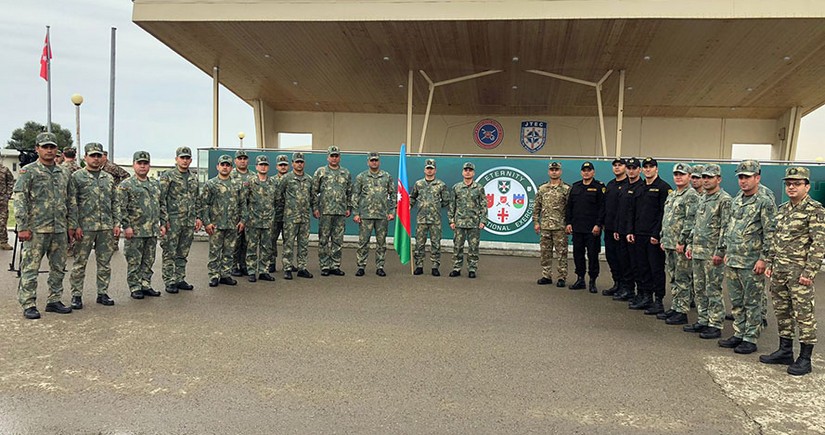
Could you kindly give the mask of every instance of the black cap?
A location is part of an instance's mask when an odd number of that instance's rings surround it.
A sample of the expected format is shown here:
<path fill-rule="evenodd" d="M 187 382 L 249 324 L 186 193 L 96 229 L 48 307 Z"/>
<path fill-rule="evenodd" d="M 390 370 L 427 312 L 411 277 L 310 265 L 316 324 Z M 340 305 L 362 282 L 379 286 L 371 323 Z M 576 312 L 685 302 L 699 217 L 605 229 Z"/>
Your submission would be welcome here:
<path fill-rule="evenodd" d="M 658 167 L 658 163 L 657 160 L 651 157 L 646 157 L 643 161 L 642 166 L 653 166 Z"/>
<path fill-rule="evenodd" d="M 612 164 L 620 163 L 621 164 L 627 166 L 627 160 L 623 158 L 619 157 L 616 157 L 612 162 Z"/>
<path fill-rule="evenodd" d="M 588 169 L 589 170 L 594 170 L 593 164 L 591 162 L 587 161 L 582 164 L 581 169 L 582 170 Z"/>
<path fill-rule="evenodd" d="M 641 166 L 639 161 L 637 158 L 633 157 L 632 157 L 626 160 L 626 166 L 630 168 L 631 167 L 635 167 L 637 168 Z"/>

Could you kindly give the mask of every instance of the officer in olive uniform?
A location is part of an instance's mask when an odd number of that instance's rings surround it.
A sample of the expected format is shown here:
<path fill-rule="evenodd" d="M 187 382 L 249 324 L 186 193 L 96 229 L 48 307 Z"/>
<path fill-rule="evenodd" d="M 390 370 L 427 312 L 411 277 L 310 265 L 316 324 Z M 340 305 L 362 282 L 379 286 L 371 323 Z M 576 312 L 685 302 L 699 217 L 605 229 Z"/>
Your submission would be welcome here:
<path fill-rule="evenodd" d="M 540 236 L 540 242 L 542 277 L 536 281 L 538 285 L 548 285 L 552 283 L 552 261 L 555 253 L 557 264 L 558 287 L 564 287 L 567 274 L 568 238 L 565 228 L 565 211 L 571 186 L 561 180 L 562 168 L 560 162 L 554 161 L 548 164 L 548 173 L 550 180 L 539 187 L 538 193 L 535 198 L 533 215 L 534 229 Z"/>
<path fill-rule="evenodd" d="M 145 151 L 138 151 L 133 154 L 134 177 L 130 177 L 118 185 L 118 202 L 120 209 L 120 223 L 126 240 L 124 250 L 127 263 L 127 281 L 132 299 L 142 299 L 146 296 L 157 297 L 162 294 L 151 287 L 151 281 L 156 254 L 157 237 L 166 235 L 166 227 L 160 224 L 159 188 L 157 180 L 149 179 L 148 174 L 150 167 L 150 154 Z"/>
<path fill-rule="evenodd" d="M 9 210 L 8 206 L 13 192 L 15 181 L 10 169 L 0 162 L 0 226 L 0 249 L 5 250 L 12 250 L 13 248 L 9 243 L 8 233 L 7 229 L 8 225 Z"/>
<path fill-rule="evenodd" d="M 246 255 L 248 247 L 245 232 L 241 231 L 236 235 L 234 245 L 233 262 L 232 267 L 230 272 L 232 276 L 246 276 L 248 273 L 246 261 Z M 243 188 L 247 188 L 249 183 L 256 176 L 248 169 L 249 161 L 248 156 L 245 150 L 237 150 L 235 153 L 235 166 L 230 175 L 231 178 L 239 181 Z M 246 191 L 242 195 L 246 196 Z"/>
<path fill-rule="evenodd" d="M 632 270 L 622 268 L 622 261 L 620 257 L 628 255 L 614 235 L 616 231 L 616 219 L 619 207 L 619 193 L 627 187 L 627 173 L 626 160 L 622 158 L 615 158 L 612 163 L 614 178 L 606 184 L 604 198 L 605 209 L 604 230 L 604 238 L 605 254 L 612 278 L 613 285 L 601 293 L 606 296 L 614 296 L 622 290 L 622 282 L 632 281 Z"/>
<path fill-rule="evenodd" d="M 194 232 L 198 232 L 203 225 L 199 215 L 200 211 L 199 205 L 200 187 L 197 178 L 189 169 L 192 161 L 191 149 L 187 147 L 179 147 L 176 151 L 176 167 L 163 172 L 159 175 L 161 224 L 166 227 L 167 235 L 161 240 L 162 254 L 162 274 L 165 285 L 165 290 L 170 293 L 176 293 L 180 290 L 192 290 L 194 286 L 185 281 L 187 260 L 194 236 Z"/>
<path fill-rule="evenodd" d="M 256 176 L 249 182 L 247 202 L 248 218 L 245 222 L 245 230 L 248 246 L 246 263 L 249 268 L 248 282 L 255 282 L 259 279 L 266 281 L 274 281 L 273 277 L 268 273 L 267 269 L 271 255 L 272 238 L 271 234 L 276 206 L 276 185 L 274 177 L 268 177 L 269 163 L 268 157 L 260 154 L 256 159 Z"/>
<path fill-rule="evenodd" d="M 340 269 L 341 263 L 341 256 L 346 220 L 351 214 L 352 181 L 350 173 L 347 169 L 340 166 L 340 151 L 338 147 L 333 145 L 328 148 L 328 165 L 318 168 L 312 178 L 313 184 L 313 195 L 317 196 L 313 213 L 316 219 L 319 219 L 318 229 L 319 245 L 319 260 L 322 276 L 334 275 L 341 276 L 346 274 Z"/>
<path fill-rule="evenodd" d="M 74 186 L 75 201 L 77 205 L 77 226 L 73 237 L 76 241 L 76 254 L 70 278 L 72 294 L 72 309 L 83 309 L 82 295 L 87 263 L 91 250 L 95 250 L 96 265 L 97 303 L 107 306 L 114 305 L 114 301 L 107 295 L 111 277 L 110 263 L 113 253 L 113 240 L 121 234 L 117 219 L 120 214 L 117 203 L 117 190 L 112 176 L 101 170 L 102 166 L 103 146 L 98 143 L 87 143 L 85 147 L 86 168 L 72 173 L 71 182 Z"/>
<path fill-rule="evenodd" d="M 414 275 L 423 275 L 423 265 L 427 239 L 429 236 L 432 268 L 430 273 L 434 276 L 440 276 L 440 265 L 442 228 L 441 209 L 449 206 L 451 199 L 450 189 L 444 182 L 436 177 L 436 160 L 426 158 L 424 172 L 425 176 L 414 183 L 410 197 L 410 208 L 418 207 L 416 218 L 415 238 L 416 242 L 414 257 L 415 266 Z"/>
<path fill-rule="evenodd" d="M 317 196 L 313 194 L 312 177 L 306 174 L 304 170 L 304 153 L 297 152 L 292 154 L 293 170 L 281 179 L 276 192 L 276 204 L 283 208 L 284 224 L 283 266 L 285 279 L 292 280 L 292 271 L 297 271 L 297 277 L 312 278 L 313 276 L 307 269 L 307 258 L 310 218 L 310 214 L 315 207 Z"/>
<path fill-rule="evenodd" d="M 812 372 L 811 359 L 813 348 L 817 341 L 816 332 L 816 319 L 814 309 L 814 281 L 825 257 L 825 208 L 809 196 L 810 187 L 810 171 L 804 167 L 791 167 L 786 169 L 784 180 L 789 201 L 780 206 L 776 215 L 776 228 L 766 264 L 765 274 L 771 279 L 771 291 L 779 332 L 780 342 L 779 349 L 769 355 L 760 356 L 760 362 L 768 364 L 788 364 L 788 374 L 799 376 Z M 796 327 L 799 332 L 800 352 L 799 357 L 793 361 L 793 342 Z"/>
<path fill-rule="evenodd" d="M 485 226 L 487 207 L 485 192 L 483 186 L 474 181 L 475 171 L 474 163 L 465 162 L 463 166 L 463 180 L 453 186 L 452 200 L 449 206 L 448 214 L 450 226 L 454 231 L 453 269 L 448 276 L 453 277 L 459 276 L 464 260 L 464 245 L 466 240 L 468 247 L 467 261 L 469 278 L 476 278 L 479 255 L 480 232 Z"/>
<path fill-rule="evenodd" d="M 49 293 L 45 310 L 61 314 L 71 313 L 72 309 L 64 305 L 61 300 L 66 259 L 67 241 L 76 227 L 76 207 L 73 189 L 68 171 L 55 164 L 55 159 L 57 148 L 56 136 L 51 133 L 39 133 L 36 138 L 35 151 L 38 155 L 38 160 L 19 170 L 19 177 L 14 186 L 14 207 L 19 239 L 22 241 L 21 272 L 18 290 L 18 300 L 22 307 L 24 316 L 28 319 L 37 319 L 41 317 L 35 303 L 36 299 L 37 279 L 42 258 L 47 254 L 49 261 L 49 275 L 48 279 Z"/>
<path fill-rule="evenodd" d="M 601 249 L 601 232 L 604 225 L 604 198 L 605 186 L 598 180 L 594 179 L 595 169 L 591 162 L 584 162 L 581 167 L 581 180 L 573 184 L 570 190 L 565 217 L 567 234 L 572 234 L 575 271 L 577 278 L 576 282 L 568 288 L 572 290 L 585 289 L 584 276 L 589 269 L 589 293 L 597 293 L 596 281 L 599 274 L 599 253 Z M 585 251 L 587 256 L 587 269 L 585 265 Z"/>
<path fill-rule="evenodd" d="M 247 187 L 240 177 L 231 177 L 232 167 L 232 158 L 228 155 L 221 155 L 218 160 L 217 170 L 218 174 L 206 182 L 203 187 L 201 215 L 203 219 L 206 231 L 209 236 L 209 261 L 208 265 L 209 281 L 208 286 L 213 287 L 223 284 L 234 286 L 238 283 L 230 275 L 239 234 L 244 232 L 247 219 Z"/>
<path fill-rule="evenodd" d="M 283 204 L 276 204 L 276 208 L 274 216 L 274 221 L 272 231 L 272 240 L 271 255 L 268 272 L 272 273 L 278 269 L 276 264 L 278 256 L 277 241 L 279 237 L 283 238 L 283 229 L 284 225 L 283 212 Z M 282 178 L 289 172 L 289 161 L 287 155 L 278 155 L 276 158 L 276 164 L 277 172 L 274 176 L 274 182 L 277 190 Z"/>
<path fill-rule="evenodd" d="M 356 276 L 364 276 L 368 254 L 370 237 L 374 231 L 376 239 L 376 274 L 382 277 L 387 275 L 384 270 L 388 222 L 394 218 L 393 210 L 395 205 L 396 195 L 396 187 L 390 174 L 380 168 L 380 155 L 376 152 L 369 152 L 368 157 L 368 170 L 363 171 L 356 177 L 353 189 L 352 200 L 353 220 L 359 224 L 359 246 L 357 252 L 357 267 Z"/>

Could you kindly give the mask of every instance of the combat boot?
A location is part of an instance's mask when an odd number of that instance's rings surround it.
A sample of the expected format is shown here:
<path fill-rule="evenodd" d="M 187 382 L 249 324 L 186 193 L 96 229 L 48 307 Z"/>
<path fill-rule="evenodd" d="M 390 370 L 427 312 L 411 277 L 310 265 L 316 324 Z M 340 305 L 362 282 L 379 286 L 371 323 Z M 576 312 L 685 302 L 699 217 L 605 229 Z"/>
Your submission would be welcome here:
<path fill-rule="evenodd" d="M 596 279 L 591 279 L 589 282 L 589 292 L 594 294 L 597 293 L 598 293 L 598 289 L 596 285 Z"/>
<path fill-rule="evenodd" d="M 438 277 L 440 276 L 440 272 L 438 268 L 432 268 L 431 272 L 432 276 Z"/>
<path fill-rule="evenodd" d="M 788 367 L 787 372 L 792 375 L 797 376 L 804 375 L 812 371 L 811 358 L 814 345 L 810 344 L 800 343 L 800 354 L 796 361 Z"/>
<path fill-rule="evenodd" d="M 650 295 L 640 295 L 635 303 L 629 304 L 629 309 L 634 310 L 644 310 L 648 309 L 652 306 L 653 302 Z"/>
<path fill-rule="evenodd" d="M 779 342 L 780 340 L 779 349 L 768 355 L 762 355 L 759 357 L 759 361 L 765 364 L 775 364 L 790 365 L 794 363 L 793 352 L 793 339 L 789 338 L 779 337 Z"/>
<path fill-rule="evenodd" d="M 721 329 L 712 326 L 708 326 L 698 335 L 702 339 L 716 339 L 721 337 Z"/>
<path fill-rule="evenodd" d="M 574 290 L 585 289 L 586 287 L 585 281 L 583 276 L 578 276 L 576 281 L 571 285 L 568 287 L 570 290 Z"/>
<path fill-rule="evenodd" d="M 266 281 L 275 281 L 275 278 L 268 273 L 261 273 L 258 278 L 261 280 Z"/>
<path fill-rule="evenodd" d="M 553 283 L 552 279 L 544 277 L 541 277 L 541 278 L 537 280 L 537 284 L 540 285 L 548 285 Z"/>
<path fill-rule="evenodd" d="M 82 298 L 81 296 L 72 296 L 71 301 L 71 308 L 77 310 L 83 309 L 83 305 Z"/>
<path fill-rule="evenodd" d="M 751 354 L 757 350 L 757 344 L 746 341 L 742 341 L 739 345 L 734 348 L 734 352 L 738 354 Z"/>
<path fill-rule="evenodd" d="M 734 348 L 738 346 L 742 343 L 742 339 L 738 337 L 734 336 L 731 336 L 730 338 L 724 339 L 718 341 L 718 345 L 721 347 L 726 348 Z"/>
<path fill-rule="evenodd" d="M 365 272 L 364 268 L 358 268 L 355 274 L 355 276 L 362 277 L 360 276 L 364 276 Z M 421 274 L 419 273 L 418 273 L 419 275 Z"/>
<path fill-rule="evenodd" d="M 558 288 L 562 288 L 566 286 L 566 282 L 565 279 L 561 278 L 559 280 L 558 278 L 556 285 Z"/>
<path fill-rule="evenodd" d="M 306 269 L 301 269 L 297 271 L 297 276 L 303 278 L 311 278 L 314 276 Z"/>
<path fill-rule="evenodd" d="M 695 333 L 700 333 L 705 331 L 708 327 L 707 325 L 704 325 L 697 322 L 697 323 L 686 325 L 682 328 L 684 332 Z"/>
<path fill-rule="evenodd" d="M 47 304 L 44 311 L 48 312 L 54 312 L 60 314 L 68 314 L 72 312 L 72 309 L 69 307 L 67 307 L 60 301 L 48 303 Z"/>
<path fill-rule="evenodd" d="M 620 286 L 614 281 L 613 285 L 609 288 L 607 289 L 602 291 L 602 295 L 607 296 L 612 296 L 616 294 L 620 289 Z"/>
<path fill-rule="evenodd" d="M 383 268 L 380 268 L 376 270 L 376 275 L 378 275 L 380 277 L 385 277 L 386 275 L 386 273 Z"/>
<path fill-rule="evenodd" d="M 423 273 L 423 267 L 416 267 L 413 274 L 416 275 L 422 275 Z M 359 275 L 356 273 L 357 276 L 361 276 L 364 274 L 360 275 Z"/>
<path fill-rule="evenodd" d="M 233 267 L 230 272 L 230 275 L 233 276 L 238 277 L 242 276 L 242 273 L 239 267 Z"/>
<path fill-rule="evenodd" d="M 688 323 L 688 319 L 686 314 L 684 313 L 675 312 L 675 313 L 666 319 L 665 323 L 669 325 L 683 325 Z"/>
<path fill-rule="evenodd" d="M 650 305 L 644 312 L 645 315 L 655 315 L 661 313 L 665 312 L 664 311 L 663 303 L 660 301 L 655 301 L 650 304 Z"/>
<path fill-rule="evenodd" d="M 671 316 L 675 313 L 676 313 L 674 309 L 670 309 L 656 315 L 656 318 L 660 320 L 665 320 Z"/>
<path fill-rule="evenodd" d="M 41 316 L 37 308 L 35 307 L 30 307 L 26 309 L 25 309 L 23 313 L 23 314 L 26 319 L 30 319 L 32 320 L 41 318 Z"/>

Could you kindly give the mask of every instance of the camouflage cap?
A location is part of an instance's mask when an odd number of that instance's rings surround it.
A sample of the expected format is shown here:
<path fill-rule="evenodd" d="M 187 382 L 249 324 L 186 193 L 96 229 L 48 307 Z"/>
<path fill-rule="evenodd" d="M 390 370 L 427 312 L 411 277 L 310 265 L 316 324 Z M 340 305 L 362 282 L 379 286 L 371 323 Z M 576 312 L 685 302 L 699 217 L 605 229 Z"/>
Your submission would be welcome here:
<path fill-rule="evenodd" d="M 782 180 L 810 180 L 810 172 L 808 168 L 804 167 L 788 167 L 785 172 L 785 176 Z"/>
<path fill-rule="evenodd" d="M 703 171 L 704 173 L 705 166 L 700 164 L 698 164 L 691 167 L 691 178 L 701 178 Z"/>
<path fill-rule="evenodd" d="M 269 160 L 267 156 L 265 155 L 260 155 L 256 157 L 256 165 L 265 164 L 265 165 L 269 165 Z"/>
<path fill-rule="evenodd" d="M 721 167 L 717 164 L 709 164 L 705 166 L 701 174 L 703 176 L 708 176 L 717 177 L 721 176 Z"/>
<path fill-rule="evenodd" d="M 425 162 L 425 169 L 430 168 L 436 169 L 436 161 L 433 159 L 426 159 Z"/>
<path fill-rule="evenodd" d="M 223 154 L 225 155 L 221 155 L 218 159 L 218 164 L 227 163 L 231 165 L 232 165 L 233 161 L 232 157 L 228 156 L 230 155 Z"/>
<path fill-rule="evenodd" d="M 304 162 L 304 154 L 301 152 L 296 152 L 292 154 L 292 161 L 295 162 Z"/>
<path fill-rule="evenodd" d="M 244 157 L 248 158 L 248 155 L 246 151 L 244 150 L 237 150 L 235 153 L 235 158 L 239 158 Z"/>
<path fill-rule="evenodd" d="M 378 152 L 370 152 L 368 155 L 368 159 L 369 161 L 374 160 L 380 160 L 380 157 Z"/>
<path fill-rule="evenodd" d="M 56 152 L 56 156 L 62 156 L 63 153 L 62 152 L 60 149 L 57 149 Z"/>
<path fill-rule="evenodd" d="M 548 170 L 551 169 L 562 169 L 562 166 L 560 162 L 556 161 L 553 161 L 548 164 Z"/>
<path fill-rule="evenodd" d="M 149 163 L 150 161 L 150 154 L 146 151 L 138 151 L 133 154 L 133 163 L 145 162 Z"/>
<path fill-rule="evenodd" d="M 647 157 L 643 160 L 642 164 L 643 168 L 645 166 L 653 166 L 658 167 L 658 163 L 657 160 L 651 157 Z"/>
<path fill-rule="evenodd" d="M 85 154 L 88 155 L 98 154 L 102 155 L 103 153 L 103 148 L 102 144 L 94 142 L 91 142 L 86 144 L 84 148 L 85 150 Z"/>
<path fill-rule="evenodd" d="M 632 157 L 626 160 L 626 166 L 629 168 L 637 168 L 641 166 L 639 161 L 636 157 Z"/>
<path fill-rule="evenodd" d="M 582 171 L 587 170 L 594 170 L 594 167 L 592 163 L 588 161 L 587 161 L 582 164 L 581 169 Z"/>
<path fill-rule="evenodd" d="M 684 174 L 686 175 L 691 173 L 691 169 L 689 165 L 680 162 L 675 164 L 672 171 L 674 174 L 679 173 Z"/>
<path fill-rule="evenodd" d="M 745 160 L 740 163 L 737 167 L 735 171 L 736 175 L 744 175 L 751 176 L 756 175 L 761 173 L 761 167 L 758 161 L 752 160 Z"/>
<path fill-rule="evenodd" d="M 184 147 L 178 147 L 176 150 L 176 157 L 191 157 L 192 155 L 191 149 L 188 147 L 182 146 Z"/>
<path fill-rule="evenodd" d="M 279 165 L 283 164 L 285 165 L 289 163 L 288 158 L 286 155 L 281 154 L 276 157 L 276 164 Z"/>
<path fill-rule="evenodd" d="M 463 169 L 470 169 L 474 170 L 475 168 L 474 164 L 471 162 L 465 162 L 463 165 Z"/>
<path fill-rule="evenodd" d="M 340 148 L 334 145 L 330 145 L 332 146 L 329 146 L 327 151 L 329 156 L 336 155 L 340 155 Z"/>
<path fill-rule="evenodd" d="M 57 146 L 56 137 L 53 133 L 44 132 L 40 133 L 36 136 L 36 145 L 39 146 L 50 144 Z"/>

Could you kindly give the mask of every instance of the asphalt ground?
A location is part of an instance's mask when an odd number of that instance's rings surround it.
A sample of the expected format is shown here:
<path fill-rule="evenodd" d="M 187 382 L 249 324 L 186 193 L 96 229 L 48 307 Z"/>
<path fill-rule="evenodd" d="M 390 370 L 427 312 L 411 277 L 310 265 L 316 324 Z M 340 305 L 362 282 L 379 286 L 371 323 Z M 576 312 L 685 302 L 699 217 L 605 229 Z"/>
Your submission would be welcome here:
<path fill-rule="evenodd" d="M 355 277 L 355 251 L 344 249 L 344 277 L 320 277 L 315 249 L 310 250 L 310 268 L 316 278 L 285 281 L 279 271 L 276 281 L 208 288 L 206 273 L 207 243 L 194 243 L 188 269 L 195 291 L 140 300 L 129 299 L 125 283 L 125 261 L 122 250 L 114 254 L 111 292 L 117 304 L 108 308 L 94 303 L 93 265 L 87 270 L 85 308 L 65 316 L 44 312 L 46 274 L 40 274 L 40 321 L 25 320 L 16 299 L 17 277 L 6 271 L 0 281 L 0 433 L 91 433 L 118 434 L 141 433 L 438 433 L 693 433 L 698 434 L 825 433 L 825 365 L 819 349 L 814 352 L 814 374 L 798 378 L 785 374 L 785 367 L 760 365 L 757 355 L 775 350 L 777 337 L 772 310 L 756 354 L 740 355 L 628 308 L 601 295 L 534 284 L 540 273 L 538 258 L 482 255 L 478 279 L 448 278 L 451 254 L 444 254 L 443 277 L 413 276 L 390 249 L 385 279 L 375 275 L 371 256 L 365 277 Z M 162 291 L 159 248 L 154 286 Z M 0 261 L 7 266 L 12 253 L 3 250 Z M 603 274 L 598 285 L 609 287 L 609 276 Z M 723 336 L 733 333 L 728 321 Z"/>

